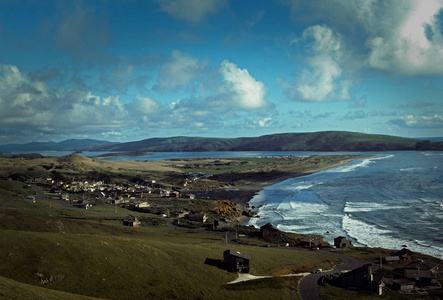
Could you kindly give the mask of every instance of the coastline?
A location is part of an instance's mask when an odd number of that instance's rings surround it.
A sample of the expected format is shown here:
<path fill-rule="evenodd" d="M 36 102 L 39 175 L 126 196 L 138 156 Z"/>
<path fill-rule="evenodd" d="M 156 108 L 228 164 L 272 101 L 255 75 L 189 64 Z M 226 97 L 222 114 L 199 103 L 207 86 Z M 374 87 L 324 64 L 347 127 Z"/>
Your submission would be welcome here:
<path fill-rule="evenodd" d="M 314 168 L 302 171 L 297 171 L 281 173 L 277 173 L 270 172 L 261 180 L 257 180 L 249 182 L 244 185 L 235 186 L 235 189 L 238 189 L 236 195 L 231 195 L 231 197 L 227 199 L 236 204 L 241 204 L 246 205 L 252 198 L 255 195 L 259 192 L 265 187 L 270 186 L 288 179 L 305 176 L 322 171 L 342 166 L 356 160 L 372 158 L 381 156 L 379 155 L 359 155 L 355 158 L 348 158 L 331 164 L 327 164 Z M 244 198 L 248 198 L 247 200 Z"/>
<path fill-rule="evenodd" d="M 314 168 L 299 172 L 289 172 L 282 174 L 275 174 L 271 172 L 261 180 L 256 180 L 240 186 L 235 186 L 235 190 L 226 191 L 222 194 L 226 196 L 225 198 L 235 204 L 243 207 L 243 209 L 249 209 L 249 201 L 257 194 L 266 187 L 273 185 L 288 179 L 310 175 L 322 171 L 342 166 L 352 162 L 356 160 L 380 157 L 380 155 L 358 155 L 358 157 L 344 159 L 331 164 L 327 164 Z M 251 218 L 243 215 L 236 218 L 237 222 L 240 224 L 246 224 L 249 220 Z"/>

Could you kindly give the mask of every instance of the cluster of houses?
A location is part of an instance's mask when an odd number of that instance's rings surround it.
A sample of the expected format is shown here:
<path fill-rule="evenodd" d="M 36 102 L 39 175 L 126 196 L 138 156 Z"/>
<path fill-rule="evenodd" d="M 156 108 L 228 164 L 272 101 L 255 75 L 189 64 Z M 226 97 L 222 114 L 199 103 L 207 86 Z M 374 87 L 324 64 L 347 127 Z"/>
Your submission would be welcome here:
<path fill-rule="evenodd" d="M 383 289 L 386 287 L 403 292 L 411 292 L 423 290 L 440 288 L 442 287 L 437 278 L 437 274 L 440 274 L 439 265 L 426 263 L 424 260 L 413 260 L 413 252 L 405 248 L 398 251 L 393 251 L 390 256 L 383 258 L 380 264 L 369 263 L 348 272 L 345 272 L 339 275 L 331 275 L 329 279 L 334 283 L 345 288 L 352 289 L 362 289 L 375 292 L 379 295 L 383 295 Z"/>
<path fill-rule="evenodd" d="M 169 187 L 165 187 L 153 180 L 146 180 L 140 184 L 135 183 L 119 184 L 110 184 L 99 181 L 80 180 L 69 182 L 55 181 L 51 178 L 43 179 L 35 179 L 36 182 L 44 182 L 54 185 L 50 191 L 53 194 L 59 195 L 60 200 L 71 202 L 74 206 L 87 209 L 91 207 L 95 204 L 95 199 L 90 198 L 83 200 L 76 200 L 70 199 L 69 194 L 82 193 L 96 193 L 99 199 L 105 199 L 110 204 L 127 206 L 131 205 L 137 208 L 149 207 L 149 204 L 143 199 L 150 195 L 156 195 L 160 197 L 170 197 L 195 199 L 196 195 L 188 192 L 182 193 Z M 200 177 L 194 175 L 188 175 L 181 184 L 186 186 Z"/>

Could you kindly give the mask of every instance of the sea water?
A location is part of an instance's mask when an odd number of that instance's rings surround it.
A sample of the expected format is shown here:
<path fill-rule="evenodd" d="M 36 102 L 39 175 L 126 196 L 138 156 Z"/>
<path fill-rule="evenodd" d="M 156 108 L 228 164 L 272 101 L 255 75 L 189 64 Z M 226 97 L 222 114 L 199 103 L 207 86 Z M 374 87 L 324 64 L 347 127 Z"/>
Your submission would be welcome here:
<path fill-rule="evenodd" d="M 408 249 L 437 257 L 443 260 L 443 152 L 410 152 L 393 152 L 382 154 L 378 157 L 354 161 L 346 165 L 305 176 L 289 179 L 264 189 L 251 199 L 250 205 L 255 207 L 260 217 L 250 219 L 249 224 L 259 227 L 267 223 L 271 223 L 282 231 L 294 232 L 306 234 L 320 234 L 325 236 L 325 240 L 332 244 L 335 237 L 345 236 L 352 240 L 354 245 L 399 249 L 406 245 Z"/>

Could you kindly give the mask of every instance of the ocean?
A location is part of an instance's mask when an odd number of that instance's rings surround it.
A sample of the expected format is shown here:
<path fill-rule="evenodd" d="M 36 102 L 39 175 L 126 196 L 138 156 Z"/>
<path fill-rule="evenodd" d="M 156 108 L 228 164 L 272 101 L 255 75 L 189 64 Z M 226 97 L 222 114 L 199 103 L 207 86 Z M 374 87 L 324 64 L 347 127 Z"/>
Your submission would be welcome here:
<path fill-rule="evenodd" d="M 326 241 L 333 244 L 333 239 L 338 236 L 345 236 L 352 240 L 354 245 L 395 249 L 400 249 L 405 245 L 411 250 L 443 259 L 443 152 L 407 152 L 391 152 L 380 154 L 380 157 L 358 160 L 343 166 L 300 177 L 289 179 L 264 189 L 251 199 L 250 204 L 256 207 L 260 217 L 250 219 L 249 224 L 259 227 L 267 223 L 271 223 L 280 230 L 308 234 L 322 234 Z"/>

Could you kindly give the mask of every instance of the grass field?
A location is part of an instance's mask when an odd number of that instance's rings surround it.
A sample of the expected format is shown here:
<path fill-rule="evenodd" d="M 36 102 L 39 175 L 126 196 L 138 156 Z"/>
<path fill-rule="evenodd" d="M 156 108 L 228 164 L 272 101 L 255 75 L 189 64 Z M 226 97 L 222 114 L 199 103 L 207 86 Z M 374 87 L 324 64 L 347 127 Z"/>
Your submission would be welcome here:
<path fill-rule="evenodd" d="M 206 259 L 221 260 L 223 251 L 232 247 L 239 251 L 251 254 L 253 258 L 251 273 L 257 275 L 280 275 L 307 269 L 313 269 L 331 264 L 330 257 L 319 255 L 315 253 L 273 248 L 254 247 L 224 244 L 224 234 L 173 229 L 163 226 L 153 226 L 137 228 L 123 227 L 120 221 L 106 214 L 102 215 L 92 212 L 62 209 L 51 209 L 44 203 L 31 204 L 16 199 L 10 206 L 0 209 L 0 258 L 3 262 L 0 266 L 0 276 L 1 297 L 8 299 L 84 299 L 76 295 L 113 299 L 288 299 L 290 291 L 287 285 L 297 286 L 286 279 L 273 279 L 265 282 L 259 281 L 241 285 L 237 288 L 228 287 L 227 283 L 236 278 L 235 274 L 205 263 Z"/>

